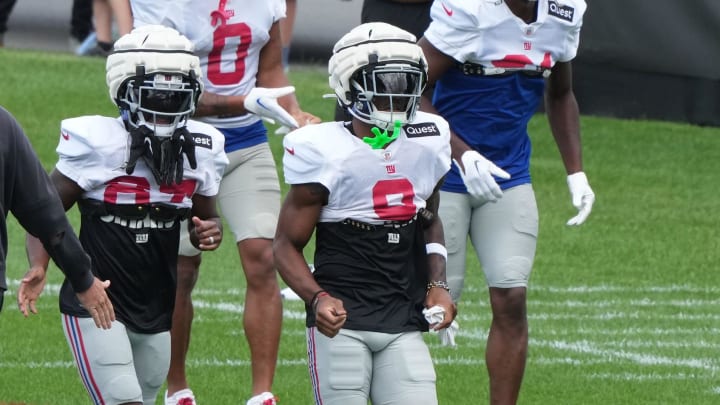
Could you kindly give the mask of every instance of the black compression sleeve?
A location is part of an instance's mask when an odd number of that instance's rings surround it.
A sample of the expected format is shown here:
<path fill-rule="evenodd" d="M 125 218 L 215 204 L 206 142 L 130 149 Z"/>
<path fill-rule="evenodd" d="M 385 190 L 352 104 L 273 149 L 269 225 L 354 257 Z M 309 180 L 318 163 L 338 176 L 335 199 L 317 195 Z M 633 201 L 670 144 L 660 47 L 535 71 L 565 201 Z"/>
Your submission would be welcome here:
<path fill-rule="evenodd" d="M 91 270 L 91 260 L 82 247 L 73 230 L 68 224 L 67 228 L 63 231 L 57 233 L 51 238 L 47 242 L 43 242 L 46 249 L 56 264 L 63 272 L 67 277 L 76 293 L 80 293 L 89 289 L 95 280 Z"/>
<path fill-rule="evenodd" d="M 31 234 L 39 238 L 50 256 L 56 264 L 63 272 L 70 282 L 75 292 L 83 292 L 90 288 L 94 280 L 91 268 L 91 259 L 85 252 L 81 244 L 62 209 L 62 205 L 58 203 L 45 206 L 43 210 L 32 215 L 23 215 L 22 219 L 18 218 L 25 229 Z"/>

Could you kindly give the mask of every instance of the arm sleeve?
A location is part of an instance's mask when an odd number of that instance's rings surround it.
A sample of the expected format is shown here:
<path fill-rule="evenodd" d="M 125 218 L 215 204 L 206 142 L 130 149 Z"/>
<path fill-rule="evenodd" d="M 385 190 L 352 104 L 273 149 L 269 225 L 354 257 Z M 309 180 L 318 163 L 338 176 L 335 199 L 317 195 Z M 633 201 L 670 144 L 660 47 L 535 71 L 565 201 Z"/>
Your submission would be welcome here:
<path fill-rule="evenodd" d="M 90 258 L 84 251 L 68 220 L 57 192 L 26 137 L 17 123 L 13 120 L 13 130 L 10 131 L 15 141 L 14 155 L 16 180 L 10 210 L 27 232 L 40 239 L 53 260 L 70 281 L 75 292 L 82 292 L 88 289 L 93 283 Z"/>

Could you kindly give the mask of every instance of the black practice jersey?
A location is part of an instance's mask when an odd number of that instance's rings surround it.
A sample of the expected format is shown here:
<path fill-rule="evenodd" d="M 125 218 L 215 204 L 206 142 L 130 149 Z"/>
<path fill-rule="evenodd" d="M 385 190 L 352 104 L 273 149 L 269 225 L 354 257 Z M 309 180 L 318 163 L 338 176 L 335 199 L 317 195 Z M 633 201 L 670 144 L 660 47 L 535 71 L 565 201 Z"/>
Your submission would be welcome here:
<path fill-rule="evenodd" d="M 402 226 L 369 225 L 348 220 L 340 223 L 319 223 L 317 227 L 314 263 L 315 269 L 314 276 L 319 285 L 333 296 L 342 300 L 348 316 L 343 327 L 347 329 L 391 333 L 414 331 L 427 331 L 428 326 L 422 314 L 425 296 L 425 287 L 428 281 L 427 257 L 422 229 L 416 220 Z M 314 313 L 308 308 L 307 326 L 315 326 Z"/>

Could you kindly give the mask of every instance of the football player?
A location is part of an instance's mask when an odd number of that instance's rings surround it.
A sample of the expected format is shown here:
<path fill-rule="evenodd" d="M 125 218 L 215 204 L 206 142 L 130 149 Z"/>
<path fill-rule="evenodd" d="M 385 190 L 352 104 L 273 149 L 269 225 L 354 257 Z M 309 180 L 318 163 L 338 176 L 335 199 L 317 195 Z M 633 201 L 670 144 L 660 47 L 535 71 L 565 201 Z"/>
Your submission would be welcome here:
<path fill-rule="evenodd" d="M 316 404 L 364 405 L 368 403 L 437 404 L 435 371 L 422 331 L 447 329 L 457 314 L 445 281 L 445 251 L 441 222 L 436 213 L 439 184 L 450 167 L 449 127 L 440 116 L 416 112 L 427 74 L 425 59 L 412 34 L 386 23 L 365 23 L 350 31 L 336 43 L 329 64 L 330 83 L 341 105 L 353 116 L 351 122 L 334 122 L 304 127 L 288 134 L 284 140 L 284 174 L 290 189 L 282 207 L 274 244 L 275 259 L 282 278 L 306 302 L 308 361 Z M 311 273 L 302 252 L 316 230 L 315 272 Z M 428 325 L 423 309 L 439 310 L 440 320 Z"/>
<path fill-rule="evenodd" d="M 423 103 L 423 110 L 438 113 L 448 120 L 452 129 L 452 153 L 455 164 L 442 187 L 439 213 L 443 221 L 448 250 L 448 278 L 455 303 L 459 300 L 463 285 L 466 261 L 466 241 L 469 234 L 487 281 L 493 317 L 488 338 L 486 358 L 492 404 L 513 404 L 517 401 L 526 363 L 528 336 L 526 300 L 527 288 L 535 253 L 538 230 L 538 212 L 529 169 L 531 148 L 527 125 L 545 96 L 545 109 L 568 176 L 567 180 L 573 204 L 579 211 L 566 224 L 581 225 L 590 213 L 595 197 L 582 167 L 578 106 L 572 88 L 571 61 L 577 53 L 582 20 L 587 4 L 582 0 L 517 0 L 469 2 L 464 0 L 435 1 L 431 9 L 432 22 L 419 43 L 429 61 L 429 86 L 435 85 L 434 99 Z"/>
<path fill-rule="evenodd" d="M 286 130 L 321 120 L 301 110 L 283 69 L 280 21 L 285 15 L 285 0 L 202 0 L 184 1 L 132 0 L 135 26 L 151 23 L 174 27 L 192 41 L 200 58 L 205 89 L 195 114 L 196 118 L 217 127 L 226 137 L 225 147 L 230 163 L 224 175 L 218 197 L 220 209 L 234 236 L 246 281 L 243 327 L 250 351 L 252 374 L 252 396 L 246 405 L 275 405 L 275 399 L 271 392 L 276 367 L 282 320 L 282 305 L 276 270 L 272 260 L 272 243 L 281 200 L 279 179 L 262 118 L 282 124 Z M 166 405 L 175 405 L 184 399 L 194 405 L 195 399 L 186 377 L 185 362 L 190 340 L 193 311 L 191 292 L 198 278 L 201 254 L 182 236 L 178 269 L 179 278 L 172 332 L 173 351 L 167 383 Z"/>
<path fill-rule="evenodd" d="M 62 285 L 60 296 L 63 328 L 83 383 L 95 404 L 154 404 L 159 389 L 165 381 L 170 361 L 170 330 L 175 296 L 176 270 L 181 220 L 188 219 L 190 239 L 199 250 L 215 250 L 222 241 L 222 227 L 216 208 L 216 196 L 223 171 L 227 163 L 222 134 L 210 125 L 190 120 L 203 87 L 199 59 L 193 53 L 193 43 L 173 29 L 160 26 L 139 27 L 117 40 L 106 64 L 110 96 L 119 109 L 121 117 L 86 116 L 62 120 L 58 149 L 59 159 L 51 175 L 66 210 L 77 203 L 81 215 L 80 240 L 91 257 L 95 276 L 112 281 L 108 293 L 115 309 L 117 320 L 108 331 L 95 328 L 89 316 L 94 309 L 80 306 L 67 279 Z M 27 246 L 36 282 L 22 285 L 39 295 L 47 266 L 47 255 L 37 241 L 29 239 Z"/>

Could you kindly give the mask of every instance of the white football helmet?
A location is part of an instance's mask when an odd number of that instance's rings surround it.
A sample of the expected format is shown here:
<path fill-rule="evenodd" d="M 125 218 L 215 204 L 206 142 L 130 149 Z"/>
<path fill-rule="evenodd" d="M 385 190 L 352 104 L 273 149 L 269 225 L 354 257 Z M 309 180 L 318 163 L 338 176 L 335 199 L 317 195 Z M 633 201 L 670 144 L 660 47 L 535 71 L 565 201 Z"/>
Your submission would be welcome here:
<path fill-rule="evenodd" d="M 427 63 L 421 48 L 416 43 L 416 37 L 410 33 L 387 23 L 374 22 L 359 25 L 341 38 L 335 45 L 328 66 L 330 87 L 335 91 L 339 104 L 355 117 L 362 121 L 384 129 L 391 128 L 396 120 L 404 124 L 412 120 L 418 107 L 421 95 L 427 81 Z"/>
<path fill-rule="evenodd" d="M 186 125 L 188 117 L 192 115 L 203 88 L 199 59 L 193 52 L 195 47 L 187 38 L 172 28 L 158 25 L 147 25 L 136 29 L 115 41 L 113 52 L 108 56 L 106 64 L 106 78 L 111 99 L 119 108 L 129 130 L 145 126 L 154 132 L 156 137 L 165 138 L 172 136 L 175 130 Z"/>

